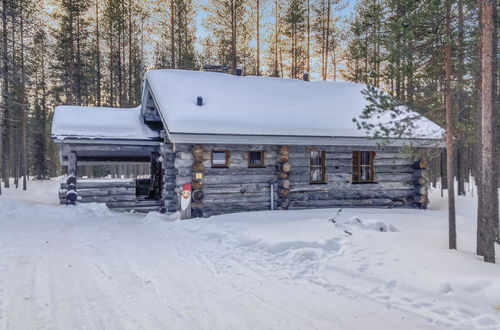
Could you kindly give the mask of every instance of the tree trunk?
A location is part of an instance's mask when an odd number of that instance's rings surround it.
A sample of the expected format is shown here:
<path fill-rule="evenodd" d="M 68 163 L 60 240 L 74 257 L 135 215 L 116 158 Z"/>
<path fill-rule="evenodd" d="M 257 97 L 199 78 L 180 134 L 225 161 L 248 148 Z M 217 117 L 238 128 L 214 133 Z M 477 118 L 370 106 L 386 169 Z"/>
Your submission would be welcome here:
<path fill-rule="evenodd" d="M 20 43 L 21 47 L 20 52 L 21 59 L 20 68 L 21 79 L 20 92 L 20 108 L 21 112 L 20 135 L 20 160 L 20 175 L 23 180 L 22 184 L 23 186 L 23 190 L 27 190 L 27 159 L 26 154 L 27 150 L 26 145 L 26 124 L 27 118 L 26 114 L 27 110 L 27 104 L 25 88 L 25 77 L 24 54 L 25 50 L 24 43 L 24 22 L 23 9 L 21 6 L 20 11 Z"/>
<path fill-rule="evenodd" d="M 7 16 L 8 0 L 2 0 L 2 68 L 3 74 L 2 81 L 3 79 L 2 87 L 3 95 L 2 106 L 3 110 L 2 127 L 2 177 L 4 181 L 4 186 L 8 189 L 10 185 L 9 181 L 10 163 L 10 122 L 9 103 L 10 99 L 9 90 L 9 84 L 8 53 Z"/>
<path fill-rule="evenodd" d="M 101 61 L 100 46 L 100 42 L 99 19 L 99 0 L 96 0 L 95 4 L 96 16 L 96 104 L 99 108 L 101 105 L 101 66 L 100 59 Z"/>
<path fill-rule="evenodd" d="M 256 0 L 256 27 L 256 41 L 257 45 L 256 54 L 256 75 L 260 77 L 260 0 Z"/>
<path fill-rule="evenodd" d="M 458 8 L 458 28 L 457 59 L 457 92 L 458 122 L 463 124 L 465 121 L 463 77 L 464 55 L 464 33 L 463 10 L 463 0 L 458 0 L 457 6 Z M 465 159 L 466 150 L 462 132 L 459 132 L 457 143 L 457 169 L 458 195 L 465 196 L 465 180 L 466 182 Z"/>
<path fill-rule="evenodd" d="M 496 204 L 493 198 L 498 198 L 496 192 L 498 183 L 495 174 L 494 166 L 493 121 L 494 89 L 493 68 L 494 66 L 493 57 L 496 56 L 493 52 L 494 30 L 494 15 L 493 6 L 496 5 L 495 0 L 480 0 L 482 9 L 481 22 L 482 27 L 481 40 L 481 74 L 482 78 L 481 85 L 481 144 L 482 153 L 481 157 L 482 171 L 480 188 L 483 193 L 479 202 L 482 209 L 482 219 L 477 219 L 484 224 L 484 261 L 487 262 L 495 263 L 495 242 L 498 229 L 498 220 L 494 217 L 499 214 L 494 209 Z"/>
<path fill-rule="evenodd" d="M 328 77 L 328 64 L 329 46 L 330 26 L 331 6 L 331 0 L 328 0 L 327 9 L 327 18 L 326 33 L 325 50 L 325 54 L 324 59 L 325 57 L 324 69 L 323 80 L 326 80 Z"/>
<path fill-rule="evenodd" d="M 448 200 L 449 224 L 449 249 L 456 249 L 457 247 L 455 211 L 454 180 L 454 136 L 453 101 L 453 95 L 451 86 L 452 74 L 452 57 L 451 40 L 452 36 L 451 29 L 451 1 L 448 0 L 446 4 L 446 34 L 448 38 L 445 45 L 445 94 L 446 122 L 447 166 Z"/>
<path fill-rule="evenodd" d="M 307 0 L 307 67 L 306 71 L 310 74 L 310 0 Z"/>
<path fill-rule="evenodd" d="M 232 74 L 236 74 L 237 60 L 237 43 L 236 39 L 237 35 L 236 31 L 237 27 L 236 16 L 236 0 L 231 0 L 231 58 Z"/>
<path fill-rule="evenodd" d="M 171 68 L 176 68 L 175 59 L 175 23 L 174 19 L 175 15 L 175 5 L 174 0 L 170 0 L 170 25 L 171 47 L 170 52 L 171 50 Z"/>

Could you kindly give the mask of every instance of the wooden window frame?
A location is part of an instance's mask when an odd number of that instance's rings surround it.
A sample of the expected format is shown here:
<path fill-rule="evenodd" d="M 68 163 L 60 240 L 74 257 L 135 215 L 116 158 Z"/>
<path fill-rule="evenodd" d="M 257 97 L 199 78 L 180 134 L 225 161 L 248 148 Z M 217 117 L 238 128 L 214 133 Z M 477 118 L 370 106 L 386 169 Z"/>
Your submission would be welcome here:
<path fill-rule="evenodd" d="M 327 182 L 327 178 L 326 171 L 327 173 L 326 158 L 326 152 L 321 150 L 318 148 L 310 148 L 309 151 L 309 183 L 312 184 L 326 184 Z M 312 162 L 312 152 L 320 152 L 321 161 L 321 165 L 313 165 Z M 311 176 L 312 174 L 312 169 L 314 168 L 321 168 L 321 178 L 322 179 L 313 181 Z"/>
<path fill-rule="evenodd" d="M 265 166 L 265 152 L 262 150 L 249 150 L 248 153 L 248 167 L 251 168 L 264 168 Z M 261 157 L 261 160 L 259 164 L 251 164 L 251 153 L 260 153 Z"/>
<path fill-rule="evenodd" d="M 352 184 L 364 184 L 377 183 L 376 178 L 375 165 L 375 161 L 376 151 L 368 151 L 353 151 L 352 162 Z M 369 173 L 371 174 L 371 178 L 369 180 L 365 180 L 361 179 L 361 171 L 362 167 L 369 167 Z M 362 158 L 362 153 L 368 153 L 369 164 L 365 165 L 361 164 Z"/>
<path fill-rule="evenodd" d="M 211 167 L 214 168 L 229 168 L 230 152 L 226 149 L 223 150 L 212 150 L 211 153 Z M 225 153 L 225 162 L 222 166 L 222 164 L 214 164 L 214 159 L 213 157 L 214 153 Z"/>

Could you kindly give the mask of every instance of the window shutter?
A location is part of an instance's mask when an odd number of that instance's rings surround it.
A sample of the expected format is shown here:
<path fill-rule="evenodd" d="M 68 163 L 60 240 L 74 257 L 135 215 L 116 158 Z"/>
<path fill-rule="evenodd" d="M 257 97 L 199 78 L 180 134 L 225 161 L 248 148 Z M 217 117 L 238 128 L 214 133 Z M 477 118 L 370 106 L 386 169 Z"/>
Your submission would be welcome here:
<path fill-rule="evenodd" d="M 371 153 L 370 151 L 370 165 L 371 181 L 374 182 L 376 181 L 375 164 L 375 160 L 376 152 L 372 151 Z"/>
<path fill-rule="evenodd" d="M 352 162 L 352 182 L 356 183 L 359 182 L 360 178 L 360 166 L 359 168 L 360 160 L 360 151 L 353 151 Z"/>

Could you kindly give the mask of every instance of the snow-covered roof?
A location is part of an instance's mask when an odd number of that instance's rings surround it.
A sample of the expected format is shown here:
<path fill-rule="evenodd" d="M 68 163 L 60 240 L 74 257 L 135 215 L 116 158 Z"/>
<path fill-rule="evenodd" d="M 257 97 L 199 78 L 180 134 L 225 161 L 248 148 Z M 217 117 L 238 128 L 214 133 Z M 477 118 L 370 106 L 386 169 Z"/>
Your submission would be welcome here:
<path fill-rule="evenodd" d="M 141 116 L 140 107 L 123 109 L 119 108 L 92 107 L 74 106 L 57 106 L 55 110 L 52 126 L 52 137 L 56 139 L 72 138 L 89 139 L 108 139 L 131 140 L 150 140 L 159 138 L 159 133 L 153 130 L 144 124 Z"/>
<path fill-rule="evenodd" d="M 168 131 L 171 135 L 180 134 L 218 134 L 282 136 L 327 137 L 365 137 L 370 136 L 363 130 L 359 130 L 353 121 L 354 117 L 358 118 L 368 102 L 361 92 L 367 85 L 344 82 L 309 82 L 293 79 L 247 76 L 237 76 L 226 74 L 206 72 L 175 70 L 154 70 L 147 72 L 146 77 L 158 108 Z M 407 138 L 441 138 L 443 130 L 427 118 L 410 113 L 418 117 L 414 122 L 415 128 Z M 388 114 L 370 120 L 371 123 L 388 123 L 395 120 Z M 197 99 L 200 95 L 203 99 L 203 106 L 197 106 Z"/>

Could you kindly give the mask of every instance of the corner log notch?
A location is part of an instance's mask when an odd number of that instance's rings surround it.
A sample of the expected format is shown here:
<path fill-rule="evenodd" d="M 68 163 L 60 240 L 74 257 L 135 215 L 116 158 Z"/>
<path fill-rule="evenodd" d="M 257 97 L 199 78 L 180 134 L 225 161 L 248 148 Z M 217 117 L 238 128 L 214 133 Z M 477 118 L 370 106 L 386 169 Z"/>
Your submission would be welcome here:
<path fill-rule="evenodd" d="M 203 217 L 203 210 L 204 202 L 203 204 L 204 194 L 203 190 L 204 184 L 204 163 L 203 165 L 204 158 L 203 156 L 204 152 L 204 148 L 200 145 L 194 145 L 192 149 L 193 160 L 192 173 L 192 187 L 193 191 L 192 196 L 193 200 L 192 207 L 193 212 L 192 213 L 192 217 Z"/>
<path fill-rule="evenodd" d="M 160 207 L 160 211 L 167 213 L 176 212 L 175 191 L 175 182 L 176 176 L 174 163 L 175 159 L 175 153 L 172 144 L 165 141 L 160 147 L 160 152 L 162 160 L 163 176 L 163 186 L 161 202 Z"/>
<path fill-rule="evenodd" d="M 424 209 L 426 209 L 429 202 L 428 194 L 429 182 L 428 178 L 428 174 L 426 170 L 428 166 L 427 162 L 423 161 L 418 161 L 414 163 L 415 172 L 414 170 L 414 180 L 415 188 L 414 203 L 414 207 Z"/>
<path fill-rule="evenodd" d="M 291 185 L 289 179 L 289 175 L 291 168 L 289 161 L 289 151 L 288 146 L 282 146 L 279 148 L 278 165 L 278 183 L 279 205 L 280 209 L 288 209 L 290 202 L 290 191 Z"/>

